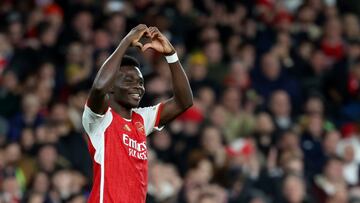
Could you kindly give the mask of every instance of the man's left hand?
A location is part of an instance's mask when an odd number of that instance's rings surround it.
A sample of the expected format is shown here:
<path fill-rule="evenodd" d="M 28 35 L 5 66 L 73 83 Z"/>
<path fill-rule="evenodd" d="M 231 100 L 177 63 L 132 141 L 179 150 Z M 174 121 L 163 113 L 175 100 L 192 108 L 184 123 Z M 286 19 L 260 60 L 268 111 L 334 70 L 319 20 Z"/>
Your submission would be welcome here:
<path fill-rule="evenodd" d="M 174 48 L 166 37 L 155 27 L 149 27 L 148 36 L 149 37 L 151 38 L 151 42 L 144 44 L 143 48 L 142 46 L 142 51 L 144 51 L 148 49 L 149 48 L 151 48 L 165 55 L 170 55 L 176 52 Z"/>

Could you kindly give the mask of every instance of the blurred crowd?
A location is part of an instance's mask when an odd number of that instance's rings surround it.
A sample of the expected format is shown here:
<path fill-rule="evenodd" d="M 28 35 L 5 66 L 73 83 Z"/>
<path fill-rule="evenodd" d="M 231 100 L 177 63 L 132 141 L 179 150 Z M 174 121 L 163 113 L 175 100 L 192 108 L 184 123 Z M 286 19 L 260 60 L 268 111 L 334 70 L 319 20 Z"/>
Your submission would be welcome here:
<path fill-rule="evenodd" d="M 158 27 L 174 45 L 186 71 L 194 94 L 194 106 L 161 131 L 149 136 L 149 168 L 148 203 L 360 203 L 360 26 L 359 21 L 360 5 L 357 0 L 183 0 L 1 0 L 0 8 L 0 203 L 84 203 L 91 189 L 92 173 L 92 162 L 87 150 L 87 139 L 81 124 L 81 118 L 88 91 L 100 66 L 130 29 L 140 23 Z M 141 69 L 145 79 L 146 92 L 141 106 L 153 105 L 171 96 L 171 79 L 167 63 L 161 55 L 150 50 L 143 53 L 133 47 L 128 52 L 142 63 Z"/>

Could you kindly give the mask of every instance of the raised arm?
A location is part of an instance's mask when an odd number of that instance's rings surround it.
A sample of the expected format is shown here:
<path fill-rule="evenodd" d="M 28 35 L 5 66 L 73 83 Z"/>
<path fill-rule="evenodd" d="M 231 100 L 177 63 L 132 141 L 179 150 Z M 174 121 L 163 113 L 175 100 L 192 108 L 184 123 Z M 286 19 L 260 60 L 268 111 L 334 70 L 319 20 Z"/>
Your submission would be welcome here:
<path fill-rule="evenodd" d="M 122 40 L 116 49 L 109 57 L 104 63 L 98 72 L 94 81 L 89 95 L 87 104 L 92 111 L 98 114 L 104 114 L 107 109 L 107 94 L 110 90 L 114 81 L 116 78 L 116 73 L 120 66 L 123 57 L 126 51 L 129 46 L 137 46 L 142 48 L 142 44 L 138 41 L 142 36 L 148 29 L 146 25 L 140 24 L 131 30 Z"/>
<path fill-rule="evenodd" d="M 155 27 L 149 27 L 149 34 L 152 40 L 151 43 L 148 43 L 143 46 L 143 51 L 149 48 L 152 48 L 161 53 L 166 57 L 172 56 L 169 58 L 175 59 L 169 63 L 170 71 L 171 71 L 173 92 L 174 96 L 168 100 L 163 103 L 163 108 L 161 112 L 160 117 L 159 126 L 161 126 L 176 118 L 180 114 L 193 105 L 193 97 L 189 82 L 180 62 L 177 59 L 176 61 L 177 56 L 174 48 L 165 36 Z"/>

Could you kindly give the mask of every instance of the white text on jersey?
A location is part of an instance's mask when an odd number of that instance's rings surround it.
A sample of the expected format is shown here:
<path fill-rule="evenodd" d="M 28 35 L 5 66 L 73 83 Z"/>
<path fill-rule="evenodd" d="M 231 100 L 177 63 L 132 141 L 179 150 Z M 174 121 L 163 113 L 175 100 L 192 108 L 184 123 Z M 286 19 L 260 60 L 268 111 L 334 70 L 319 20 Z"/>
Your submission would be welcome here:
<path fill-rule="evenodd" d="M 147 158 L 147 149 L 145 141 L 140 143 L 139 143 L 135 140 L 131 138 L 126 134 L 123 134 L 123 144 L 129 147 L 129 156 L 131 156 L 142 160 L 146 160 Z"/>

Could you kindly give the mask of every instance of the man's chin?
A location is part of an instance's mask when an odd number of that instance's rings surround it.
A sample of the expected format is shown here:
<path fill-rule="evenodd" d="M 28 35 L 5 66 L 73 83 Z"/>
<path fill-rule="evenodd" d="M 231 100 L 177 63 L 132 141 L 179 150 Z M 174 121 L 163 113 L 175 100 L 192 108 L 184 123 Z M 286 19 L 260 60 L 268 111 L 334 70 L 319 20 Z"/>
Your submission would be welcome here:
<path fill-rule="evenodd" d="M 139 104 L 134 104 L 136 105 L 131 105 L 130 108 L 138 108 Z"/>
<path fill-rule="evenodd" d="M 137 108 L 139 105 L 140 101 L 138 102 L 129 102 L 128 104 L 128 108 Z"/>
<path fill-rule="evenodd" d="M 129 109 L 136 108 L 138 107 L 140 102 L 131 101 L 131 102 L 129 101 L 127 102 L 117 102 L 119 105 L 125 108 L 131 110 Z"/>
<path fill-rule="evenodd" d="M 118 104 L 128 109 L 135 108 L 137 108 L 139 106 L 141 99 L 137 100 L 138 99 L 129 98 L 125 99 L 125 98 L 121 100 L 118 100 L 117 102 Z"/>

